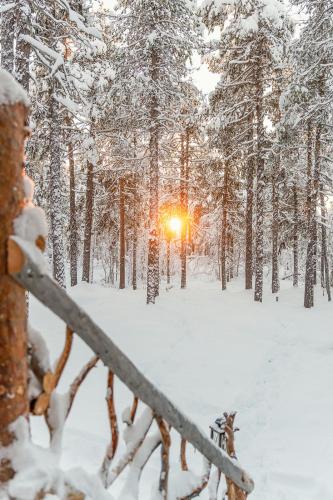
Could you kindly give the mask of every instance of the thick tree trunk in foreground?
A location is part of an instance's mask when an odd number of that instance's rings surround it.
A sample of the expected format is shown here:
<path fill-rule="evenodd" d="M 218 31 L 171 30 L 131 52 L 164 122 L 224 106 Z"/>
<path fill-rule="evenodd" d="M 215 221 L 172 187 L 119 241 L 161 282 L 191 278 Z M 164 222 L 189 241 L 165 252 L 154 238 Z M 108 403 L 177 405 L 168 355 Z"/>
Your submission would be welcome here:
<path fill-rule="evenodd" d="M 246 189 L 247 193 L 246 200 L 246 237 L 245 272 L 245 290 L 252 289 L 253 271 L 253 210 L 254 194 L 253 190 L 254 186 L 254 168 L 253 145 L 249 149 L 249 156 L 247 164 L 247 185 Z M 251 119 L 250 124 L 249 141 L 253 142 L 253 131 L 252 116 Z"/>
<path fill-rule="evenodd" d="M 2 451 L 13 442 L 14 436 L 9 430 L 9 426 L 19 417 L 28 413 L 27 385 L 28 374 L 27 363 L 26 312 L 25 293 L 24 289 L 17 285 L 7 274 L 7 244 L 9 236 L 13 233 L 13 221 L 17 216 L 22 208 L 24 195 L 22 179 L 24 151 L 25 125 L 27 121 L 27 110 L 23 104 L 18 103 L 14 105 L 0 105 L 0 248 L 0 447 Z M 8 480 L 15 474 L 8 459 L 3 458 L 0 463 L 0 483 Z"/>
<path fill-rule="evenodd" d="M 94 167 L 91 161 L 88 161 L 87 166 L 86 191 L 85 221 L 84 238 L 83 261 L 82 281 L 90 282 L 90 273 L 91 251 L 92 230 L 93 222 L 94 189 Z"/>
<path fill-rule="evenodd" d="M 51 84 L 50 93 L 50 106 L 49 110 L 50 128 L 49 150 L 50 158 L 50 174 L 49 191 L 50 223 L 50 234 L 53 252 L 53 276 L 60 286 L 66 289 L 65 272 L 65 261 L 63 235 L 63 214 L 62 205 L 63 187 L 61 167 L 62 158 L 61 147 L 61 137 L 60 126 L 59 105 L 52 95 L 56 89 Z"/>
<path fill-rule="evenodd" d="M 125 286 L 125 182 L 124 178 L 120 178 L 119 183 L 119 250 L 119 288 L 124 290 Z"/>

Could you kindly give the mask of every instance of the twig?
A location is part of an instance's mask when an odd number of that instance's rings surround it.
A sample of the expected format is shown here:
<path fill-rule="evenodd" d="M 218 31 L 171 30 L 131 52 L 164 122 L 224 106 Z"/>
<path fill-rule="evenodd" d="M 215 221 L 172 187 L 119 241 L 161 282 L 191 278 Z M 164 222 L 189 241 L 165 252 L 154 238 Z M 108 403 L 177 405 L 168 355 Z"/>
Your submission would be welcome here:
<path fill-rule="evenodd" d="M 108 414 L 111 436 L 110 444 L 107 448 L 105 456 L 102 464 L 101 471 L 101 476 L 104 484 L 107 484 L 107 478 L 110 466 L 115 455 L 118 446 L 119 436 L 116 411 L 115 409 L 114 394 L 114 374 L 110 369 L 108 372 L 107 393 L 106 398 L 108 410 Z"/>
<path fill-rule="evenodd" d="M 169 453 L 171 444 L 170 433 L 167 425 L 165 421 L 160 417 L 156 415 L 155 419 L 159 428 L 161 435 L 162 440 L 161 459 L 162 464 L 159 484 L 159 492 L 161 493 L 163 500 L 168 500 L 168 488 L 169 466 Z"/>

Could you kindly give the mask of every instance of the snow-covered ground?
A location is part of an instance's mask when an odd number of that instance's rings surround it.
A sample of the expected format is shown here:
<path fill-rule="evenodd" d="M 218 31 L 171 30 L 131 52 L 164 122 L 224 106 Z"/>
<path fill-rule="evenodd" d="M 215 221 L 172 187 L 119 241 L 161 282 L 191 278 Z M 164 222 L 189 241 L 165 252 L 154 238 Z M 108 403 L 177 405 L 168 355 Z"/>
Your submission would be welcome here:
<path fill-rule="evenodd" d="M 333 461 L 333 434 L 331 429 L 333 410 L 333 354 L 332 307 L 317 290 L 316 306 L 312 311 L 302 308 L 302 290 L 294 290 L 285 281 L 277 303 L 267 291 L 263 305 L 254 303 L 252 293 L 243 291 L 241 280 L 232 284 L 227 292 L 222 293 L 219 282 L 191 281 L 187 290 L 163 289 L 156 306 L 146 306 L 144 291 L 119 290 L 97 285 L 82 284 L 69 292 L 151 380 L 208 433 L 209 424 L 225 410 L 236 410 L 238 414 L 236 422 L 240 429 L 236 436 L 237 457 L 255 480 L 256 486 L 251 498 L 258 500 L 302 500 L 333 499 L 333 487 L 330 477 Z M 63 467 L 81 466 L 90 471 L 96 471 L 101 463 L 109 435 L 105 401 L 106 369 L 99 364 L 81 388 L 66 427 Z M 30 302 L 30 322 L 44 334 L 54 359 L 59 352 L 64 338 L 64 325 L 47 310 L 32 298 Z M 70 362 L 66 369 L 60 389 L 64 391 L 91 354 L 80 340 L 76 339 Z M 151 478 L 157 478 L 160 458 L 157 452 L 143 479 L 141 500 L 150 500 Z M 131 403 L 131 395 L 119 382 L 114 392 L 119 413 Z M 38 443 L 45 444 L 47 434 L 40 419 L 33 418 L 33 435 Z M 174 468 L 177 468 L 178 442 L 174 438 Z M 198 466 L 198 457 L 190 455 L 189 460 Z M 117 492 L 124 478 L 120 477 Z"/>

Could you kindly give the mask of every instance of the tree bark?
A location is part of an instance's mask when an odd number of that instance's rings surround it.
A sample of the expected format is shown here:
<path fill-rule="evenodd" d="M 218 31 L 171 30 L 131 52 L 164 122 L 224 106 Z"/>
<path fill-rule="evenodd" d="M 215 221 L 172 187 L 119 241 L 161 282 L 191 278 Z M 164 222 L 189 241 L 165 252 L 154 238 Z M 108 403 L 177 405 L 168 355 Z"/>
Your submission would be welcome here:
<path fill-rule="evenodd" d="M 30 55 L 31 49 L 29 44 L 22 39 L 22 35 L 29 34 L 29 29 L 31 16 L 30 7 L 28 0 L 19 0 L 16 10 L 16 43 L 15 66 L 15 76 L 19 82 L 27 92 L 29 92 L 30 74 Z"/>
<path fill-rule="evenodd" d="M 150 109 L 150 131 L 149 150 L 150 154 L 149 171 L 149 229 L 148 252 L 147 281 L 147 304 L 154 304 L 155 300 L 159 293 L 159 230 L 158 226 L 159 206 L 159 137 L 158 114 L 158 101 L 156 95 L 152 95 Z M 151 62 L 151 78 L 153 82 L 157 82 L 158 78 L 158 57 L 155 49 L 152 49 Z"/>
<path fill-rule="evenodd" d="M 125 181 L 123 177 L 119 179 L 119 250 L 119 288 L 124 290 L 125 286 L 125 251 L 126 253 L 125 244 Z"/>
<path fill-rule="evenodd" d="M 325 205 L 324 195 L 323 191 L 323 187 L 322 185 L 320 191 L 321 213 L 321 223 L 322 251 L 322 286 L 326 288 L 327 293 L 328 301 L 331 301 L 330 276 L 329 266 L 328 262 L 327 239 L 327 231 L 326 227 L 327 223 L 327 215 Z"/>
<path fill-rule="evenodd" d="M 278 183 L 280 163 L 277 159 L 275 166 L 272 177 L 272 243 L 272 293 L 276 294 L 279 290 L 279 269 L 278 256 L 279 234 L 279 188 Z"/>
<path fill-rule="evenodd" d="M 263 293 L 263 275 L 264 253 L 264 241 L 263 237 L 264 233 L 264 190 L 265 182 L 264 177 L 265 171 L 264 148 L 264 135 L 263 112 L 263 71 L 261 59 L 262 46 L 262 42 L 259 40 L 259 58 L 257 66 L 256 85 L 256 109 L 257 131 L 257 154 L 256 156 L 257 170 L 256 203 L 256 251 L 255 274 L 255 285 L 254 300 L 262 303 Z"/>
<path fill-rule="evenodd" d="M 181 288 L 185 290 L 187 282 L 187 243 L 188 221 L 188 192 L 189 170 L 189 142 L 190 134 L 188 128 L 181 138 L 181 168 L 180 175 L 181 173 L 180 192 L 180 201 L 182 217 L 181 236 Z"/>
<path fill-rule="evenodd" d="M 245 268 L 245 290 L 252 289 L 253 271 L 253 222 L 254 182 L 254 165 L 253 146 L 251 145 L 248 152 L 247 169 L 247 185 L 246 189 L 247 193 L 246 202 L 246 245 Z M 249 136 L 249 140 L 252 145 L 253 139 L 253 119 L 251 115 L 249 126 L 250 127 Z"/>
<path fill-rule="evenodd" d="M 94 166 L 92 162 L 88 160 L 87 165 L 86 192 L 85 220 L 84 239 L 83 260 L 83 264 L 82 281 L 90 282 L 91 247 L 93 218 L 94 194 Z"/>
<path fill-rule="evenodd" d="M 27 383 L 28 379 L 27 354 L 26 309 L 25 290 L 11 279 L 8 273 L 7 262 L 7 248 L 8 240 L 13 231 L 13 221 L 22 209 L 24 196 L 22 177 L 23 172 L 24 142 L 26 135 L 25 127 L 28 117 L 28 110 L 22 103 L 12 105 L 0 104 L 0 253 L 0 448 L 4 451 L 13 441 L 15 437 L 9 427 L 18 417 L 28 415 Z M 0 484 L 7 481 L 15 474 L 8 459 L 2 458 L 0 462 Z"/>
<path fill-rule="evenodd" d="M 53 96 L 55 89 L 54 83 L 51 81 L 49 103 L 50 134 L 49 138 L 50 160 L 49 204 L 50 212 L 50 231 L 53 253 L 53 278 L 64 288 L 66 288 L 65 271 L 65 263 L 63 234 L 63 220 L 62 199 L 63 187 L 61 162 L 62 164 L 61 143 L 60 116 L 59 105 Z"/>
<path fill-rule="evenodd" d="M 70 270 L 71 286 L 76 286 L 78 281 L 77 272 L 78 243 L 77 219 L 76 206 L 75 178 L 75 170 L 74 151 L 73 144 L 70 137 L 68 143 L 68 154 L 69 166 L 70 186 L 69 188 L 70 192 L 70 197 L 69 201 L 70 209 L 69 232 L 70 233 L 69 237 L 70 249 L 69 247 L 70 259 Z M 72 122 L 69 116 L 67 119 L 67 123 L 69 126 Z"/>
<path fill-rule="evenodd" d="M 134 174 L 133 177 L 133 231 L 132 254 L 132 286 L 133 290 L 137 290 L 137 253 L 138 231 L 138 217 L 137 213 L 138 209 L 138 203 L 137 196 L 138 198 L 137 187 L 137 174 Z"/>
<path fill-rule="evenodd" d="M 14 70 L 14 41 L 15 23 L 15 19 L 14 8 L 11 9 L 3 13 L 1 17 L 1 64 L 2 68 L 13 74 Z M 1 5 L 6 6 L 6 4 L 10 4 L 13 3 L 12 0 L 2 0 Z"/>
<path fill-rule="evenodd" d="M 299 223 L 298 202 L 297 185 L 294 181 L 293 188 L 293 201 L 294 217 L 293 224 L 293 286 L 296 287 L 298 286 L 299 262 L 298 264 L 298 237 Z"/>
<path fill-rule="evenodd" d="M 229 164 L 227 159 L 225 164 L 224 175 L 223 191 L 222 206 L 222 218 L 221 241 L 221 280 L 222 290 L 226 290 L 227 286 L 227 262 L 226 264 L 227 256 L 227 236 L 228 214 L 228 194 L 229 172 Z"/>

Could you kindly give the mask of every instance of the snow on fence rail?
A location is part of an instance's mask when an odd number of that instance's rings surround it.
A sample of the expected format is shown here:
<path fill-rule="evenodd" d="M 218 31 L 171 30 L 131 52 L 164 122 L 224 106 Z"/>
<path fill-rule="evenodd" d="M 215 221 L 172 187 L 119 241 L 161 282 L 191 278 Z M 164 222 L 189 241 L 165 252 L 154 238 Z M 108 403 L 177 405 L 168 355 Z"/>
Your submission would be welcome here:
<path fill-rule="evenodd" d="M 230 480 L 247 493 L 251 493 L 254 487 L 254 482 L 236 460 L 231 458 L 225 451 L 220 449 L 189 419 L 149 380 L 145 377 L 131 361 L 114 343 L 107 335 L 47 273 L 24 244 L 16 238 L 11 238 L 8 243 L 8 271 L 17 283 L 29 291 L 42 303 L 65 322 L 67 326 L 81 338 L 116 376 L 132 391 L 134 395 L 150 407 L 157 420 L 165 449 L 168 445 L 167 431 L 164 426 L 162 418 L 180 434 L 181 438 L 192 444 L 201 454 Z"/>

